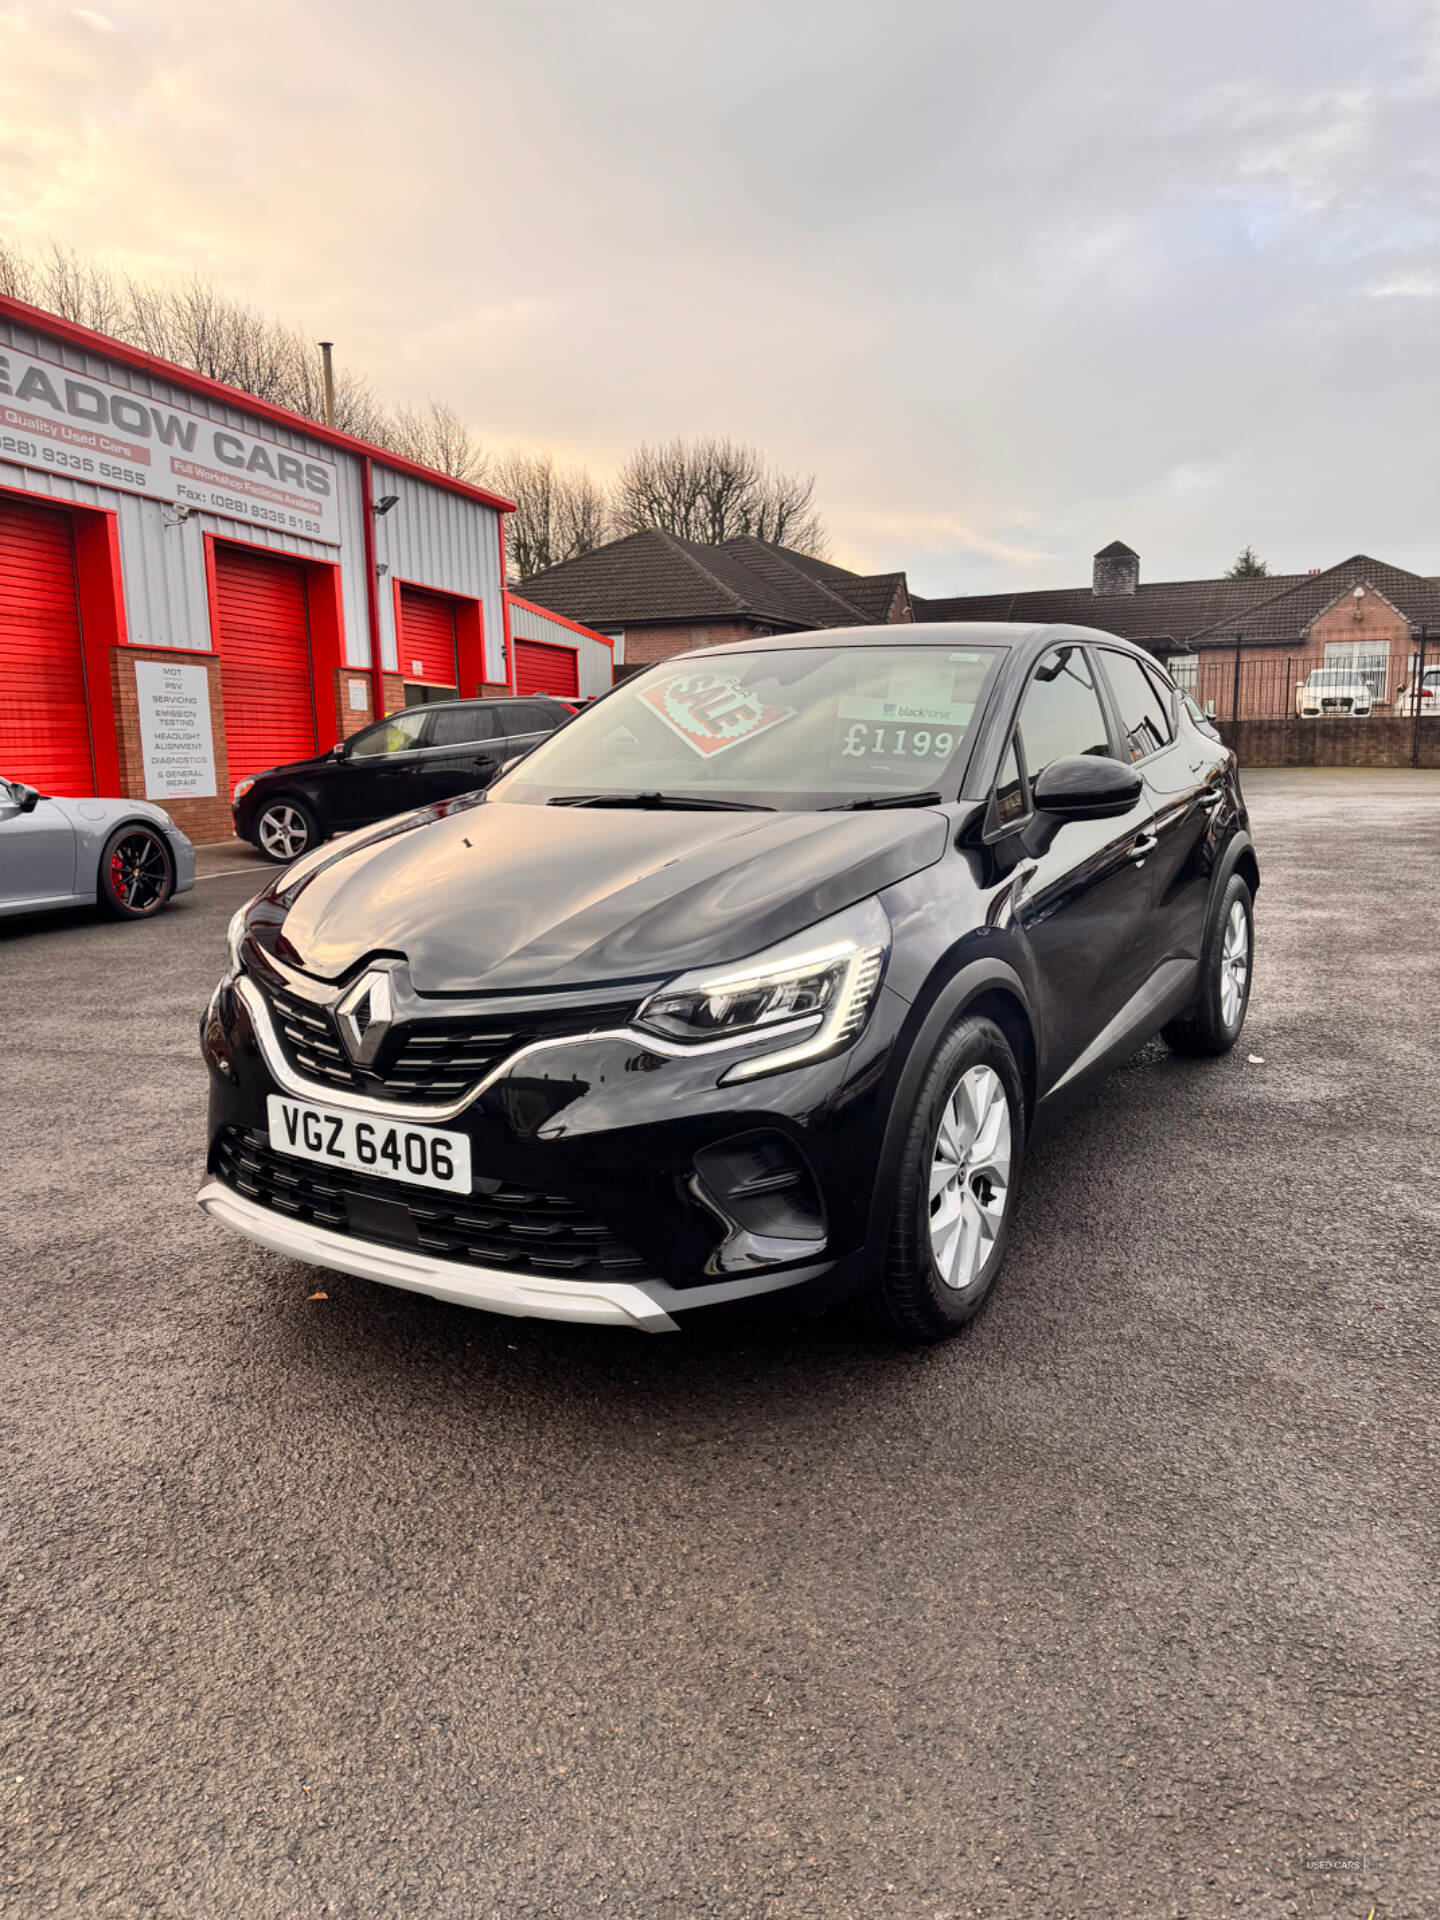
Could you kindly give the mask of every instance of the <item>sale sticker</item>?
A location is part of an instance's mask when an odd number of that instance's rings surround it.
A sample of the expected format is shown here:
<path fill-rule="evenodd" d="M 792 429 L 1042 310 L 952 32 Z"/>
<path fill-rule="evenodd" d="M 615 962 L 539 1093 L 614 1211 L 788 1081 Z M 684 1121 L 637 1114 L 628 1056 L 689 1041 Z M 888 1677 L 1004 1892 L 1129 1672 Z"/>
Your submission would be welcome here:
<path fill-rule="evenodd" d="M 711 757 L 795 717 L 796 709 L 771 705 L 733 676 L 719 671 L 698 670 L 675 676 L 643 692 L 640 699 L 700 757 Z"/>

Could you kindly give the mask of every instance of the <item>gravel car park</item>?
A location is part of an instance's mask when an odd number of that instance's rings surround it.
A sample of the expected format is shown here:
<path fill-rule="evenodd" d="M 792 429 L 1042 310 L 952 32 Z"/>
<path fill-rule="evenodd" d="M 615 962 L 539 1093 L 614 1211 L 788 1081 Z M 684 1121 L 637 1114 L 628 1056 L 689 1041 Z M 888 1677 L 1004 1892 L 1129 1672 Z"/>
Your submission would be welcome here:
<path fill-rule="evenodd" d="M 792 1317 L 675 1340 L 485 1316 L 243 1247 L 197 1213 L 206 1094 L 193 1043 L 233 911 L 268 875 L 202 858 L 200 882 L 151 926 L 103 925 L 81 908 L 0 926 L 4 1053 L 6 1533 L 0 1591 L 6 1657 L 3 1910 L 27 1916 L 387 1915 L 517 1920 L 596 1911 L 659 1920 L 929 1916 L 1422 1915 L 1440 1907 L 1435 1557 L 1440 1320 L 1434 1293 L 1434 1049 L 1414 997 L 1440 943 L 1440 777 L 1320 770 L 1244 776 L 1264 871 L 1253 999 L 1242 1044 L 1216 1065 L 1146 1048 L 1035 1148 L 1003 1286 L 962 1339 L 923 1351 L 879 1347 L 841 1316 Z"/>

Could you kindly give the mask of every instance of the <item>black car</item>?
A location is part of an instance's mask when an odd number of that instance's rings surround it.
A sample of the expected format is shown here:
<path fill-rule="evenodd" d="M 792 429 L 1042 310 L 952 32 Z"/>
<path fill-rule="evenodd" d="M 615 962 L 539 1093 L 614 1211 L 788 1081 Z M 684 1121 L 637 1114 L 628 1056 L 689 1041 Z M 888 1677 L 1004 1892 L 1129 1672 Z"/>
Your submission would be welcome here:
<path fill-rule="evenodd" d="M 664 1329 L 735 1306 L 862 1297 L 889 1327 L 918 1340 L 946 1336 L 977 1312 L 1001 1265 L 1027 1143 L 1038 1126 L 1157 1031 L 1182 1055 L 1223 1055 L 1239 1037 L 1249 994 L 1257 865 L 1233 755 L 1152 658 L 1107 634 L 1070 627 L 924 625 L 776 637 L 677 657 L 627 681 L 482 793 L 419 811 L 307 859 L 277 879 L 231 922 L 231 963 L 201 1026 L 211 1081 L 208 1175 L 199 1203 L 227 1227 L 299 1259 L 501 1312 Z"/>
<path fill-rule="evenodd" d="M 573 716 L 576 708 L 549 697 L 503 698 L 430 703 L 397 710 L 318 757 L 277 767 L 237 783 L 231 804 L 236 833 L 274 863 L 289 864 L 327 837 L 487 785 L 504 762 L 528 750 Z"/>

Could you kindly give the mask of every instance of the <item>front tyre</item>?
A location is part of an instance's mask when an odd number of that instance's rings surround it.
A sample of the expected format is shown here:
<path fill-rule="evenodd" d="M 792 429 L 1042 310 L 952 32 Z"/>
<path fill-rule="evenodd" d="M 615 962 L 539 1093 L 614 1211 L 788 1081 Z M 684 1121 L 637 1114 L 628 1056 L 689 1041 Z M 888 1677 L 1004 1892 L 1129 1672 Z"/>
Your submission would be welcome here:
<path fill-rule="evenodd" d="M 296 860 L 318 843 L 320 836 L 318 822 L 310 809 L 297 799 L 283 798 L 266 803 L 256 818 L 256 845 L 262 856 L 276 864 L 287 865 Z"/>
<path fill-rule="evenodd" d="M 101 856 L 97 878 L 97 898 L 102 909 L 115 918 L 133 920 L 150 917 L 163 909 L 174 889 L 174 862 L 169 848 L 159 830 L 137 825 L 119 828 L 108 840 Z"/>
<path fill-rule="evenodd" d="M 1236 873 L 1228 881 L 1202 957 L 1196 1002 L 1188 1014 L 1162 1028 L 1162 1038 L 1179 1055 L 1213 1058 L 1227 1053 L 1238 1039 L 1245 1020 L 1253 970 L 1253 896 L 1245 879 Z"/>
<path fill-rule="evenodd" d="M 952 1335 L 974 1317 L 988 1296 L 1004 1257 L 1024 1146 L 1024 1109 L 1018 1065 L 1003 1034 L 991 1021 L 970 1016 L 957 1022 L 937 1048 L 919 1088 L 903 1143 L 895 1206 L 884 1272 L 869 1300 L 880 1321 L 904 1338 L 933 1343 Z"/>

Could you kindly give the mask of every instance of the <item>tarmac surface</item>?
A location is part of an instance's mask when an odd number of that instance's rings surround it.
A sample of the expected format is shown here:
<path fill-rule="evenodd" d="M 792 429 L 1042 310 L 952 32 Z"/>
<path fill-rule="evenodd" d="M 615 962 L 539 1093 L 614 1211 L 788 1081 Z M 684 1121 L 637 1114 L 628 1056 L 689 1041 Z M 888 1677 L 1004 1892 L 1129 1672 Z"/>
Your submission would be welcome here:
<path fill-rule="evenodd" d="M 157 1920 L 510 1920 L 595 1914 L 643 1920 L 1189 1916 L 1244 1912 L 1412 1920 L 1440 1912 L 1440 1399 L 1437 957 L 1440 952 L 1440 774 L 1253 773 L 1247 777 L 1263 869 L 1256 992 L 1242 1045 L 1223 1063 L 1178 1062 L 1151 1045 L 1032 1153 L 1013 1252 L 992 1304 L 966 1338 L 937 1351 L 897 1351 L 834 1316 L 667 1338 L 491 1318 L 294 1264 L 228 1237 L 197 1213 L 206 1105 L 195 1023 L 221 965 L 225 920 L 261 877 L 248 861 L 214 858 L 198 887 L 153 925 L 112 926 L 82 913 L 0 924 L 0 1462 L 0 1914 Z"/>

